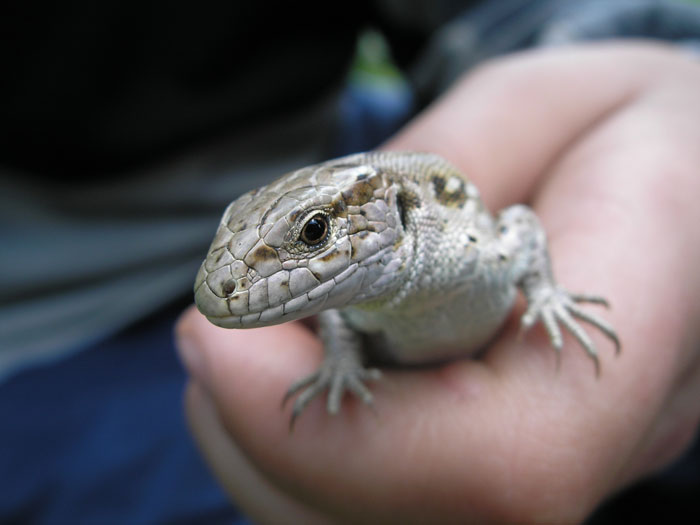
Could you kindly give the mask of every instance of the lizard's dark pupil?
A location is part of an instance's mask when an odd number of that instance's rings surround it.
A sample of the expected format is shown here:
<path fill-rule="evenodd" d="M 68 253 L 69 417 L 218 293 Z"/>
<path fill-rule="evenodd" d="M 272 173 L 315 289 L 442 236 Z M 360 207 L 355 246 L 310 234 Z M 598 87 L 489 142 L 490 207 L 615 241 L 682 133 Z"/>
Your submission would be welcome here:
<path fill-rule="evenodd" d="M 322 216 L 317 216 L 310 219 L 304 226 L 301 233 L 301 240 L 307 244 L 312 245 L 317 244 L 325 238 L 328 228 L 327 219 Z"/>

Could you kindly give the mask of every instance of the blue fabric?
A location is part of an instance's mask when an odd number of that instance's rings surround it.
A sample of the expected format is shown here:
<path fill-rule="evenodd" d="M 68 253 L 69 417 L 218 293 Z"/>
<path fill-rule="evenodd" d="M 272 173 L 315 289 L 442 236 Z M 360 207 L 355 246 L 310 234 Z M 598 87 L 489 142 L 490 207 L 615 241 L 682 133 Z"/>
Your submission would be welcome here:
<path fill-rule="evenodd" d="M 66 360 L 24 372 L 0 386 L 0 523 L 68 524 L 245 523 L 214 481 L 199 456 L 185 426 L 182 403 L 185 375 L 176 357 L 172 334 L 173 324 L 182 308 L 174 308 Z"/>
<path fill-rule="evenodd" d="M 339 102 L 340 121 L 342 124 L 336 134 L 336 139 L 331 156 L 339 156 L 375 148 L 403 125 L 410 117 L 414 108 L 414 97 L 409 87 L 401 81 L 383 83 L 361 82 L 351 82 L 343 92 Z"/>

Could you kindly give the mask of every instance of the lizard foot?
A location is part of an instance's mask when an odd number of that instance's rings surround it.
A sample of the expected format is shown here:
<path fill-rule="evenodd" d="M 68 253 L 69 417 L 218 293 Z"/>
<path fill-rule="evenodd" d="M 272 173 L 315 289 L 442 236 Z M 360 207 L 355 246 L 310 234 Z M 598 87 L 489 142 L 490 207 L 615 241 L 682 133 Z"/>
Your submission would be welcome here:
<path fill-rule="evenodd" d="M 577 319 L 584 321 L 596 327 L 612 340 L 616 348 L 616 355 L 620 352 L 620 341 L 615 331 L 610 324 L 601 318 L 582 309 L 577 303 L 595 303 L 608 307 L 608 302 L 600 296 L 570 293 L 559 287 L 540 290 L 535 300 L 529 302 L 529 306 L 521 319 L 521 328 L 527 330 L 539 320 L 542 321 L 551 341 L 559 356 L 563 343 L 562 333 L 559 324 L 563 325 L 578 341 L 595 363 L 597 376 L 600 372 L 600 366 L 596 347 Z"/>
<path fill-rule="evenodd" d="M 371 405 L 374 398 L 364 382 L 370 380 L 376 380 L 382 375 L 378 369 L 370 368 L 364 368 L 354 354 L 346 354 L 339 358 L 326 358 L 319 369 L 314 373 L 296 382 L 289 388 L 282 401 L 282 407 L 295 394 L 300 393 L 293 405 L 290 421 L 290 431 L 293 430 L 294 424 L 298 417 L 313 399 L 324 391 L 328 390 L 327 401 L 327 412 L 331 414 L 338 413 L 343 395 L 348 390 L 366 404 Z"/>

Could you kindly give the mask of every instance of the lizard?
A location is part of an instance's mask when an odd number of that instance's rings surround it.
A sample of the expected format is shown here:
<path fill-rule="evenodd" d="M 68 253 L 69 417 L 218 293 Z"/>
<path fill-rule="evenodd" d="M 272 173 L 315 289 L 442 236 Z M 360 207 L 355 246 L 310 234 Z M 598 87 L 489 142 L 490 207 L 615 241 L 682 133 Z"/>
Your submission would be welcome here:
<path fill-rule="evenodd" d="M 339 412 L 344 393 L 349 391 L 370 406 L 374 398 L 366 383 L 381 376 L 378 369 L 365 366 L 367 361 L 419 366 L 474 355 L 495 336 L 512 310 L 519 289 L 528 303 L 520 323 L 524 330 L 541 321 L 558 356 L 563 346 L 562 326 L 571 333 L 592 359 L 599 374 L 598 351 L 579 319 L 601 330 L 620 352 L 620 341 L 610 323 L 580 307 L 580 303 L 609 304 L 602 296 L 567 292 L 553 277 L 545 231 L 531 207 L 516 203 L 493 216 L 482 202 L 477 187 L 447 161 L 432 153 L 385 151 L 354 154 L 293 171 L 267 185 L 244 194 L 230 204 L 225 211 L 207 255 L 196 276 L 194 290 L 196 307 L 215 325 L 227 328 L 250 328 L 274 325 L 318 314 L 319 335 L 324 347 L 324 359 L 316 372 L 292 384 L 283 400 L 294 398 L 290 426 L 314 398 L 327 391 L 326 409 L 331 415 Z"/>

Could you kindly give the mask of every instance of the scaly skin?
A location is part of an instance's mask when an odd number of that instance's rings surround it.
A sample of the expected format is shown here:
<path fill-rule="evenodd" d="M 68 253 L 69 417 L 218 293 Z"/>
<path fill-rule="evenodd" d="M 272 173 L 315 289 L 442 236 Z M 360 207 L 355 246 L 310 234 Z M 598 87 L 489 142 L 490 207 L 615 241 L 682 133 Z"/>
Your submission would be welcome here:
<path fill-rule="evenodd" d="M 230 328 L 249 328 L 272 325 L 318 314 L 326 358 L 317 372 L 291 386 L 285 399 L 299 393 L 292 410 L 292 423 L 314 397 L 328 389 L 327 411 L 337 413 L 345 390 L 350 390 L 369 405 L 373 399 L 364 381 L 378 377 L 378 370 L 363 368 L 364 357 L 404 364 L 424 364 L 474 354 L 497 332 L 510 311 L 519 287 L 529 303 L 521 322 L 525 329 L 541 319 L 557 352 L 562 346 L 561 324 L 575 336 L 599 368 L 596 348 L 575 317 L 598 327 L 620 348 L 617 336 L 609 324 L 579 307 L 578 302 L 608 303 L 601 297 L 570 293 L 558 286 L 552 275 L 545 234 L 532 210 L 522 205 L 509 206 L 495 218 L 485 208 L 474 185 L 439 156 L 419 153 L 373 152 L 340 158 L 289 173 L 271 184 L 241 196 L 228 207 L 195 283 L 196 306 L 214 325 Z"/>

